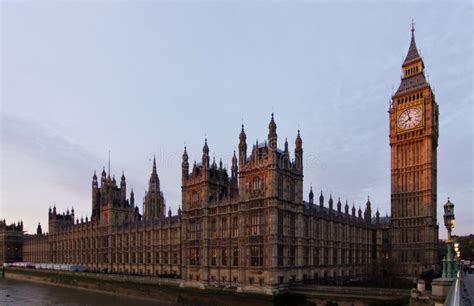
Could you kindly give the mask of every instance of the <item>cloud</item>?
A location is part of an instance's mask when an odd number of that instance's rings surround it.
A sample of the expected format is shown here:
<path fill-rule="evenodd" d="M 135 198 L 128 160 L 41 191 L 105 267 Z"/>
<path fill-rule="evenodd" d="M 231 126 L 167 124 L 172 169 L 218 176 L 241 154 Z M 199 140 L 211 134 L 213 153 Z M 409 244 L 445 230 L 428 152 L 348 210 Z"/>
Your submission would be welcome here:
<path fill-rule="evenodd" d="M 57 131 L 37 122 L 33 119 L 9 114 L 2 113 L 1 134 L 1 191 L 2 215 L 15 219 L 23 219 L 28 230 L 32 230 L 38 220 L 46 221 L 48 206 L 58 202 L 59 208 L 65 208 L 75 205 L 78 212 L 86 213 L 86 207 L 89 202 L 89 181 L 83 179 L 91 176 L 91 166 L 97 158 L 82 146 L 67 139 L 65 131 Z"/>

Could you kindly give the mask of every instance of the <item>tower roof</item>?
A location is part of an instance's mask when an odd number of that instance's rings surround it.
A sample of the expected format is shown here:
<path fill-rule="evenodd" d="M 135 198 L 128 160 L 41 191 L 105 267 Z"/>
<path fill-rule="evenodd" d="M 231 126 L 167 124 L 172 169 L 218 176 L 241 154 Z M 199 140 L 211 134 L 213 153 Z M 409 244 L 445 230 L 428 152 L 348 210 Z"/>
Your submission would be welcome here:
<path fill-rule="evenodd" d="M 412 32 L 410 45 L 408 51 L 408 52 L 404 61 L 404 65 L 416 59 L 421 58 L 417 49 L 414 34 L 415 29 L 414 26 L 414 22 L 412 22 L 412 26 L 411 31 Z"/>
<path fill-rule="evenodd" d="M 393 96 L 394 97 L 405 94 L 413 90 L 417 90 L 427 85 L 428 85 L 423 71 L 424 67 L 423 61 L 418 52 L 414 36 L 414 24 L 412 21 L 412 26 L 411 33 L 412 31 L 410 46 L 407 54 L 403 64 L 402 63 L 402 68 L 405 72 L 403 76 L 399 87 Z M 415 72 L 407 74 L 406 72 L 410 70 L 408 66 L 415 65 L 421 62 L 421 68 Z"/>

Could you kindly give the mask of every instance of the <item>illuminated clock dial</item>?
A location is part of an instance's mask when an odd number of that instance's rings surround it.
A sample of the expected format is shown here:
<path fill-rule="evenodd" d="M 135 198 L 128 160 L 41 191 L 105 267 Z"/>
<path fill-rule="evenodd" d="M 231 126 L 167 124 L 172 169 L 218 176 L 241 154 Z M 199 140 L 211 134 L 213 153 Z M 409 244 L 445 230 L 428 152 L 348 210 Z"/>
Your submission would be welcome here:
<path fill-rule="evenodd" d="M 410 108 L 405 110 L 399 115 L 398 120 L 398 125 L 400 129 L 406 130 L 411 129 L 415 127 L 420 123 L 422 118 L 421 113 L 421 111 L 417 108 Z"/>

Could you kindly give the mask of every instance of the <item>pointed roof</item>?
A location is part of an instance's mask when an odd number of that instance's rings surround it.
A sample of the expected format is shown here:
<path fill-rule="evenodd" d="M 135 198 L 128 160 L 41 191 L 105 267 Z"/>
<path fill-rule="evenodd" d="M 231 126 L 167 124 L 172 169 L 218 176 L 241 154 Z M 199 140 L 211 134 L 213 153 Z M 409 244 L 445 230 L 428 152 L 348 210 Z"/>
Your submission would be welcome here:
<path fill-rule="evenodd" d="M 149 189 L 152 190 L 158 190 L 160 189 L 159 184 L 159 178 L 157 173 L 156 162 L 156 158 L 154 155 L 153 162 L 152 173 L 151 173 L 149 181 Z"/>
<path fill-rule="evenodd" d="M 275 132 L 277 127 L 276 128 L 276 124 L 274 118 L 274 114 L 272 111 L 271 116 L 271 120 L 269 124 L 269 129 L 271 132 Z"/>
<path fill-rule="evenodd" d="M 185 145 L 184 147 L 184 151 L 182 157 L 183 161 L 188 161 L 188 157 L 189 158 L 187 153 L 187 149 Z"/>
<path fill-rule="evenodd" d="M 232 162 L 235 163 L 237 162 L 236 152 L 234 149 L 233 153 Z"/>
<path fill-rule="evenodd" d="M 408 51 L 408 52 L 404 61 L 404 65 L 416 59 L 420 58 L 419 52 L 418 51 L 416 45 L 414 34 L 415 28 L 414 29 L 414 24 L 412 21 L 412 25 L 411 32 L 412 32 L 410 45 Z"/>
<path fill-rule="evenodd" d="M 207 138 L 205 138 L 205 143 L 203 147 L 203 154 L 208 155 L 209 151 L 209 148 L 207 142 Z"/>
<path fill-rule="evenodd" d="M 297 137 L 295 143 L 297 147 L 301 147 L 302 143 L 302 139 L 300 135 L 300 131 L 298 128 L 297 133 Z"/>
<path fill-rule="evenodd" d="M 240 133 L 239 138 L 241 142 L 245 142 L 246 138 L 246 134 L 244 128 L 244 124 L 242 124 L 241 132 Z"/>
<path fill-rule="evenodd" d="M 417 90 L 427 85 L 428 85 L 423 71 L 402 78 L 401 82 L 399 87 L 395 93 L 392 98 L 405 94 L 413 90 Z M 412 33 L 410 46 L 402 67 L 410 64 L 414 61 L 419 60 L 424 64 L 418 52 L 414 36 L 414 24 L 412 21 L 412 30 L 411 28 Z"/>

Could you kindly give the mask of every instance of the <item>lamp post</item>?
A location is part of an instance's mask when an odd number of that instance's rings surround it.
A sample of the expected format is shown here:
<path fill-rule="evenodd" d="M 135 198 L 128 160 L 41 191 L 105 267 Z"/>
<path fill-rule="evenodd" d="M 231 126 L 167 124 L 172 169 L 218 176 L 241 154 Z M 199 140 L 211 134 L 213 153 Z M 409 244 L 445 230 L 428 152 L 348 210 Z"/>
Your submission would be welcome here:
<path fill-rule="evenodd" d="M 455 244 L 454 242 L 454 252 L 455 252 L 454 254 L 457 260 L 461 259 L 460 258 L 460 245 L 457 241 Z"/>
<path fill-rule="evenodd" d="M 455 278 L 457 270 L 456 267 L 455 260 L 453 256 L 453 242 L 451 236 L 451 232 L 454 227 L 455 216 L 454 215 L 454 204 L 450 202 L 450 200 L 448 197 L 448 202 L 444 206 L 444 223 L 448 233 L 447 242 L 447 254 L 443 261 L 443 273 L 442 278 Z"/>

